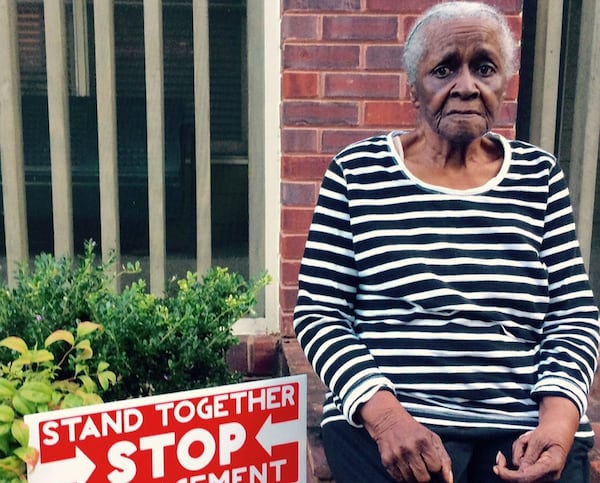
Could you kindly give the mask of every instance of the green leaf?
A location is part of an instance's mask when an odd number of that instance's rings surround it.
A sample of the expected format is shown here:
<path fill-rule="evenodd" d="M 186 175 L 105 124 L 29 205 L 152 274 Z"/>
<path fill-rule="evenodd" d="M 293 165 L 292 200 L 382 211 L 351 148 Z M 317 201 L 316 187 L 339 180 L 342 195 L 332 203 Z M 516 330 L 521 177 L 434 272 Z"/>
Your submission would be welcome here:
<path fill-rule="evenodd" d="M 54 359 L 54 355 L 48 350 L 43 349 L 41 350 L 34 350 L 30 351 L 30 363 L 35 363 L 39 364 L 51 361 Z"/>
<path fill-rule="evenodd" d="M 15 416 L 15 414 L 13 408 L 5 404 L 0 404 L 0 423 L 10 423 L 14 420 Z"/>
<path fill-rule="evenodd" d="M 80 397 L 74 394 L 67 394 L 62 401 L 60 405 L 61 410 L 62 409 L 67 409 L 71 408 L 80 407 L 84 405 L 83 403 L 83 399 Z"/>
<path fill-rule="evenodd" d="M 77 327 L 77 338 L 79 339 L 87 336 L 98 330 L 102 330 L 102 325 L 92 322 L 86 321 L 84 322 L 80 322 Z"/>
<path fill-rule="evenodd" d="M 66 330 L 56 330 L 47 337 L 44 344 L 46 348 L 52 344 L 58 341 L 63 341 L 67 342 L 70 346 L 74 346 L 75 341 L 74 337 L 72 333 Z"/>
<path fill-rule="evenodd" d="M 0 346 L 6 347 L 10 349 L 18 352 L 24 354 L 29 350 L 24 340 L 19 337 L 14 336 L 10 336 L 0 341 Z"/>
<path fill-rule="evenodd" d="M 98 373 L 97 376 L 100 385 L 105 392 L 111 385 L 116 384 L 117 379 L 115 373 L 111 371 L 103 371 L 105 372 Z"/>
<path fill-rule="evenodd" d="M 18 419 L 13 422 L 11 430 L 13 436 L 19 443 L 23 447 L 27 447 L 29 444 L 29 428 L 22 419 Z"/>
<path fill-rule="evenodd" d="M 39 460 L 39 454 L 38 450 L 32 447 L 21 447 L 14 450 L 14 454 L 27 464 L 32 468 L 35 468 Z"/>
<path fill-rule="evenodd" d="M 98 364 L 97 368 L 97 372 L 100 373 L 106 370 L 110 365 L 109 363 L 104 361 L 100 361 Z"/>
<path fill-rule="evenodd" d="M 9 421 L 11 422 L 0 423 L 0 438 L 5 435 L 9 433 L 10 433 L 13 421 Z"/>
<path fill-rule="evenodd" d="M 81 360 L 90 360 L 93 356 L 93 351 L 91 348 L 91 344 L 88 338 L 78 343 L 75 347 L 79 350 L 77 357 Z"/>
<path fill-rule="evenodd" d="M 77 391 L 77 395 L 81 398 L 82 402 L 82 405 L 86 405 L 102 404 L 103 402 L 102 398 L 97 394 L 95 393 L 87 393 L 83 391 Z"/>
<path fill-rule="evenodd" d="M 48 383 L 33 381 L 29 381 L 24 383 L 22 387 L 18 391 L 19 395 L 28 401 L 37 404 L 41 404 L 48 403 L 52 397 L 52 386 Z"/>
<path fill-rule="evenodd" d="M 70 393 L 75 391 L 79 386 L 76 382 L 69 380 L 60 380 L 52 382 L 52 386 L 55 391 L 59 391 L 63 393 Z"/>
<path fill-rule="evenodd" d="M 24 415 L 31 414 L 35 412 L 35 405 L 31 403 L 25 399 L 17 392 L 12 399 L 12 406 L 19 414 Z"/>
<path fill-rule="evenodd" d="M 85 390 L 89 393 L 93 393 L 97 391 L 97 387 L 96 383 L 92 380 L 92 378 L 86 375 L 82 375 L 77 378 L 81 381 L 81 382 Z"/>
<path fill-rule="evenodd" d="M 7 399 L 12 398 L 16 391 L 16 389 L 13 383 L 8 380 L 4 378 L 0 378 L 0 399 Z"/>

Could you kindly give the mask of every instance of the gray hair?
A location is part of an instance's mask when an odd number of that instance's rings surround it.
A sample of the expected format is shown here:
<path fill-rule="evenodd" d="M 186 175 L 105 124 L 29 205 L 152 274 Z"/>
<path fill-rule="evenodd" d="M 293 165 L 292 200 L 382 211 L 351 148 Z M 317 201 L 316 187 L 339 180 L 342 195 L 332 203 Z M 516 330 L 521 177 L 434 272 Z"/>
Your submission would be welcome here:
<path fill-rule="evenodd" d="M 404 66 L 410 85 L 415 84 L 418 66 L 425 52 L 427 44 L 426 31 L 424 27 L 433 21 L 439 20 L 443 21 L 466 18 L 476 20 L 490 19 L 498 25 L 501 35 L 500 43 L 502 56 L 507 75 L 513 74 L 515 67 L 515 55 L 516 43 L 506 19 L 496 8 L 481 2 L 459 1 L 453 1 L 439 4 L 430 8 L 414 24 L 406 39 L 403 56 L 404 60 Z"/>

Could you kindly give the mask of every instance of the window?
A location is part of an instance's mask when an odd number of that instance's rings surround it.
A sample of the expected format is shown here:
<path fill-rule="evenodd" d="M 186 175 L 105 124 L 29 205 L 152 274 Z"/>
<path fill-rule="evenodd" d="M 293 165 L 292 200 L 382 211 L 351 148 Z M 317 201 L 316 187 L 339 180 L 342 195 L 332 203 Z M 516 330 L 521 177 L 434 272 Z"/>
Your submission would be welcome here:
<path fill-rule="evenodd" d="M 213 265 L 225 265 L 249 277 L 248 253 L 249 248 L 247 84 L 246 73 L 246 9 L 244 0 L 210 0 L 209 5 L 209 36 L 211 124 Z M 167 191 L 167 251 L 184 266 L 173 265 L 173 270 L 195 270 L 194 162 L 193 33 L 192 0 L 163 0 L 165 123 L 165 171 Z M 142 258 L 148 254 L 147 148 L 146 142 L 143 1 L 139 0 L 115 1 L 114 9 L 120 221 L 122 254 Z M 73 2 L 66 3 L 69 73 L 70 112 L 75 244 L 79 251 L 87 238 L 100 239 L 98 180 L 97 121 L 96 113 L 93 2 L 87 1 L 83 13 L 75 12 Z M 50 183 L 50 159 L 46 86 L 43 1 L 19 1 L 18 15 L 25 155 L 30 246 L 32 251 L 52 251 L 52 223 Z M 82 68 L 87 74 L 88 85 L 82 89 L 77 80 Z M 75 48 L 83 42 L 88 47 L 83 55 Z"/>

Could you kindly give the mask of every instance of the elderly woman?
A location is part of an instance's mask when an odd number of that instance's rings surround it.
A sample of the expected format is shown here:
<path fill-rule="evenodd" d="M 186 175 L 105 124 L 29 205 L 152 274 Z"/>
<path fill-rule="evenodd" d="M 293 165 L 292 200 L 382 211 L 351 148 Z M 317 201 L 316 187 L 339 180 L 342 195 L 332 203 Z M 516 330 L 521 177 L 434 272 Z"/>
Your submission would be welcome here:
<path fill-rule="evenodd" d="M 434 6 L 416 22 L 405 43 L 405 62 L 413 100 L 419 114 L 416 129 L 373 137 L 348 146 L 335 157 L 325 175 L 302 261 L 294 326 L 300 343 L 315 370 L 330 390 L 324 405 L 322 432 L 327 456 L 337 483 L 422 482 L 471 483 L 560 481 L 574 483 L 589 481 L 588 454 L 592 433 L 584 411 L 597 360 L 598 315 L 579 250 L 568 193 L 562 172 L 554 156 L 522 141 L 510 141 L 490 131 L 513 69 L 514 41 L 504 18 L 492 7 L 475 2 L 449 2 Z"/>

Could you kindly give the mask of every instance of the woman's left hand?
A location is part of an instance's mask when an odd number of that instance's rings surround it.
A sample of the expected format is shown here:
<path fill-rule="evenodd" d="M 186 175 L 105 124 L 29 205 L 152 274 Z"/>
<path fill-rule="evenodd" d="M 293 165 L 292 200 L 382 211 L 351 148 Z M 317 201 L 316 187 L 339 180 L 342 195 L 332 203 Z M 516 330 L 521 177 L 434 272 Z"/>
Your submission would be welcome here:
<path fill-rule="evenodd" d="M 508 469 L 506 457 L 499 451 L 494 471 L 504 481 L 515 483 L 537 483 L 557 481 L 560 477 L 573 442 L 575 433 L 578 427 L 580 418 L 578 410 L 572 402 L 565 398 L 559 397 L 545 397 L 540 404 L 540 420 L 537 428 L 520 436 L 513 444 L 512 458 L 515 469 Z"/>

